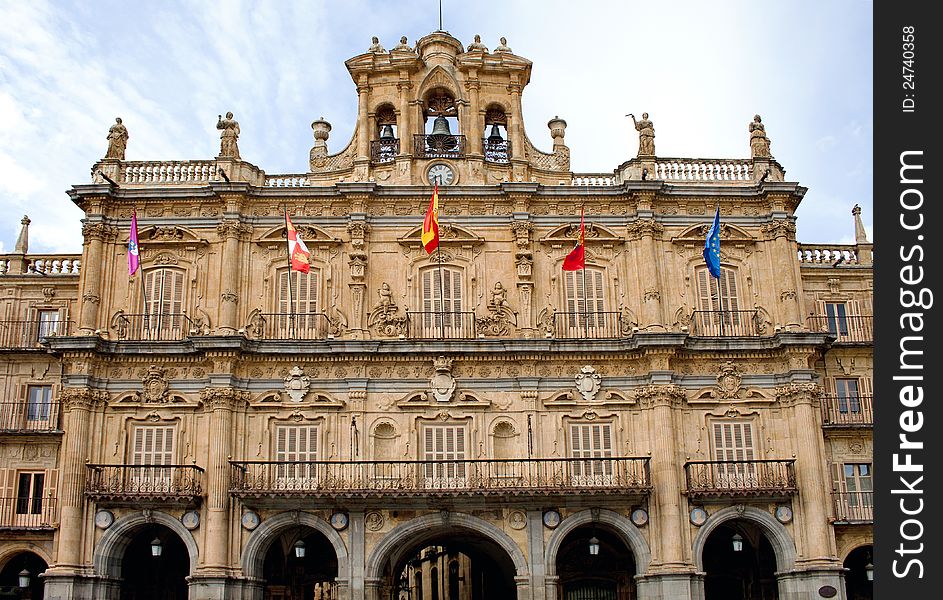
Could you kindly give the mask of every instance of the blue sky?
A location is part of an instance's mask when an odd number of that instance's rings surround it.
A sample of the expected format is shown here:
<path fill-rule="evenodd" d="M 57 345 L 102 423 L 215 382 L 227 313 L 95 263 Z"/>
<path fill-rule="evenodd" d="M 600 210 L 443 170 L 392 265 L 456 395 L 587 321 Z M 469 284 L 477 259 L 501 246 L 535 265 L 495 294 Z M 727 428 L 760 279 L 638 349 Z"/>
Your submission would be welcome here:
<path fill-rule="evenodd" d="M 330 151 L 342 150 L 352 134 L 358 98 L 343 61 L 365 51 L 375 34 L 388 50 L 405 34 L 410 43 L 439 27 L 437 0 L 357 1 L 88 2 L 0 1 L 0 252 L 11 252 L 23 213 L 31 216 L 30 252 L 80 252 L 80 214 L 63 191 L 89 180 L 89 168 L 105 153 L 107 130 L 119 115 L 129 130 L 128 160 L 209 159 L 218 152 L 217 114 L 233 111 L 241 126 L 240 147 L 242 157 L 270 173 L 304 173 L 313 140 L 309 123 L 321 115 L 331 123 Z M 872 221 L 872 4 L 862 0 L 766 2 L 491 1 L 443 1 L 444 28 L 467 45 L 477 32 L 492 50 L 503 35 L 514 52 L 534 62 L 531 81 L 523 96 L 525 125 L 532 141 L 546 151 L 552 146 L 546 122 L 556 114 L 565 119 L 574 172 L 607 172 L 637 153 L 637 134 L 624 114 L 649 112 L 656 131 L 656 152 L 659 156 L 718 158 L 749 157 L 748 124 L 756 112 L 763 117 L 776 159 L 786 168 L 786 178 L 810 188 L 798 213 L 798 238 L 804 242 L 853 242 L 852 205 L 860 203 L 869 234 Z"/>

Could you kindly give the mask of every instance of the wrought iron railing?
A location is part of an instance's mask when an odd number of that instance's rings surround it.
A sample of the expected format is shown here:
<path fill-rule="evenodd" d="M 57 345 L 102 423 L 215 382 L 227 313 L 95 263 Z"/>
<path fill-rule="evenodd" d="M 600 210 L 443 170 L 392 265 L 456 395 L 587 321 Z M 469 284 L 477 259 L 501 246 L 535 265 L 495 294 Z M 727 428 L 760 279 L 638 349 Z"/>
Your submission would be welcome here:
<path fill-rule="evenodd" d="M 339 495 L 364 496 L 375 495 L 384 497 L 433 495 L 447 493 L 497 495 L 560 492 L 574 493 L 589 492 L 647 494 L 651 486 L 648 457 L 613 457 L 605 458 L 421 461 L 362 461 L 340 462 L 317 461 L 295 462 L 273 461 L 231 461 L 231 493 L 238 496 L 285 495 L 335 496 Z"/>
<path fill-rule="evenodd" d="M 23 349 L 39 347 L 41 340 L 47 337 L 70 334 L 71 323 L 67 321 L 57 321 L 23 320 L 21 321 L 0 321 L 0 349 Z"/>
<path fill-rule="evenodd" d="M 873 426 L 872 395 L 827 395 L 822 398 L 823 416 L 823 425 L 828 426 Z"/>
<path fill-rule="evenodd" d="M 690 335 L 705 337 L 751 337 L 760 335 L 759 313 L 755 310 L 704 311 L 698 310 L 693 312 L 691 320 Z"/>
<path fill-rule="evenodd" d="M 48 401 L 32 402 L 28 400 L 8 401 L 0 401 L 0 432 L 15 433 L 37 433 L 58 431 L 59 409 L 59 400 L 49 399 Z"/>
<path fill-rule="evenodd" d="M 873 342 L 873 316 L 833 316 L 815 315 L 808 318 L 809 329 L 813 331 L 826 332 L 835 337 L 838 343 Z"/>
<path fill-rule="evenodd" d="M 688 495 L 692 497 L 759 496 L 787 496 L 797 493 L 797 486 L 793 460 L 755 460 L 751 461 L 694 461 L 684 464 Z"/>
<path fill-rule="evenodd" d="M 482 144 L 484 155 L 484 160 L 491 163 L 504 164 L 508 164 L 511 156 L 511 145 L 510 140 L 500 139 L 502 140 L 492 140 L 489 138 L 482 138 Z"/>
<path fill-rule="evenodd" d="M 0 497 L 0 530 L 21 529 L 51 529 L 56 526 L 57 518 L 57 498 L 53 496 L 43 496 L 41 497 Z"/>
<path fill-rule="evenodd" d="M 371 141 L 370 154 L 372 164 L 381 164 L 393 162 L 400 151 L 400 141 L 397 137 L 392 139 L 379 139 Z"/>
<path fill-rule="evenodd" d="M 477 337 L 476 321 L 474 312 L 406 312 L 408 337 L 412 339 L 473 339 Z"/>
<path fill-rule="evenodd" d="M 253 339 L 274 340 L 322 340 L 332 338 L 337 332 L 334 325 L 325 313 L 258 313 L 250 322 L 247 332 Z"/>
<path fill-rule="evenodd" d="M 869 491 L 867 492 L 832 492 L 833 503 L 836 521 L 845 522 L 873 522 L 873 492 Z"/>
<path fill-rule="evenodd" d="M 133 314 L 119 313 L 113 320 L 112 324 L 116 339 L 123 341 L 179 341 L 199 332 L 193 321 L 185 313 L 167 313 Z"/>
<path fill-rule="evenodd" d="M 184 499 L 191 500 L 203 495 L 203 469 L 194 465 L 123 465 L 87 464 L 86 495 L 96 498 L 119 499 L 149 498 L 156 499 Z"/>
<path fill-rule="evenodd" d="M 466 139 L 464 135 L 439 134 L 416 134 L 414 137 L 414 153 L 417 158 L 464 158 L 466 150 Z"/>
<path fill-rule="evenodd" d="M 632 334 L 631 323 L 623 322 L 622 313 L 613 311 L 614 312 L 557 312 L 553 313 L 554 337 L 560 339 L 597 339 L 618 338 Z"/>

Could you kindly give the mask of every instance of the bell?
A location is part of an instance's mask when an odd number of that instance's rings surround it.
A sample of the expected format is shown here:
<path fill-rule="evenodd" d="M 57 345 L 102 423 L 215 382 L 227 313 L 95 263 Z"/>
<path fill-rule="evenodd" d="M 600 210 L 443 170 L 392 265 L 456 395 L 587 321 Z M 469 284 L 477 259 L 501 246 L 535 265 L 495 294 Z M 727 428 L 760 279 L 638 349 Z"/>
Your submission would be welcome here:
<path fill-rule="evenodd" d="M 491 132 L 487 140 L 489 144 L 501 144 L 504 140 L 500 132 L 497 124 L 493 124 L 492 127 Z"/>
<path fill-rule="evenodd" d="M 449 125 L 448 121 L 445 117 L 440 115 L 436 117 L 431 135 L 437 135 L 450 136 L 451 134 Z"/>
<path fill-rule="evenodd" d="M 380 133 L 380 139 L 387 140 L 394 139 L 394 135 L 393 130 L 391 125 L 387 124 L 382 126 Z"/>

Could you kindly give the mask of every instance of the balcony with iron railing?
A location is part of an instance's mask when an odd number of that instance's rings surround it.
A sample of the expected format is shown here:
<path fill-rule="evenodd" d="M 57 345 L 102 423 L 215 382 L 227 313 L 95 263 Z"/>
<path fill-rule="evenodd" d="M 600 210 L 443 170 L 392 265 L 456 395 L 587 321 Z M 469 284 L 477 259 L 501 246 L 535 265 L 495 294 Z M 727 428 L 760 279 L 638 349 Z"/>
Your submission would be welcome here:
<path fill-rule="evenodd" d="M 43 339 L 52 336 L 68 336 L 71 329 L 71 323 L 66 321 L 17 320 L 0 321 L 0 349 L 20 350 L 21 349 L 42 348 L 41 343 Z"/>
<path fill-rule="evenodd" d="M 853 427 L 873 427 L 872 395 L 827 395 L 822 397 L 823 425 L 830 428 Z"/>
<path fill-rule="evenodd" d="M 371 141 L 370 152 L 370 156 L 372 164 L 384 164 L 393 162 L 400 151 L 400 140 L 397 138 L 383 138 Z"/>
<path fill-rule="evenodd" d="M 761 335 L 758 310 L 739 310 L 709 311 L 697 310 L 692 313 L 689 332 L 691 336 L 702 337 L 755 337 Z"/>
<path fill-rule="evenodd" d="M 485 161 L 490 163 L 501 164 L 508 164 L 511 156 L 511 141 L 501 138 L 492 138 L 482 138 L 482 145 Z"/>
<path fill-rule="evenodd" d="M 438 133 L 431 134 L 418 134 L 414 135 L 414 153 L 416 158 L 464 158 L 466 151 L 466 139 L 464 135 L 457 135 Z"/>
<path fill-rule="evenodd" d="M 204 469 L 194 465 L 174 465 L 88 464 L 85 494 L 92 499 L 117 503 L 182 504 L 191 505 L 199 503 L 202 499 Z"/>
<path fill-rule="evenodd" d="M 559 339 L 611 339 L 630 336 L 632 332 L 632 325 L 623 316 L 621 312 L 554 312 L 553 317 L 553 337 Z"/>
<path fill-rule="evenodd" d="M 249 337 L 260 340 L 320 340 L 333 339 L 339 332 L 337 325 L 325 313 L 257 313 L 251 318 L 247 332 Z"/>
<path fill-rule="evenodd" d="M 135 314 L 119 313 L 113 318 L 112 325 L 114 333 L 114 338 L 120 341 L 180 341 L 200 332 L 194 323 L 185 313 L 165 313 Z"/>
<path fill-rule="evenodd" d="M 832 496 L 835 515 L 835 523 L 841 524 L 862 523 L 869 523 L 873 522 L 873 491 L 861 492 L 843 492 L 833 491 Z"/>
<path fill-rule="evenodd" d="M 7 530 L 50 530 L 56 528 L 57 518 L 57 497 L 50 495 L 39 497 L 0 497 L 0 531 Z"/>
<path fill-rule="evenodd" d="M 826 332 L 836 338 L 834 342 L 839 344 L 848 343 L 862 343 L 867 344 L 873 342 L 873 316 L 837 316 L 813 315 L 808 318 L 808 328 L 812 331 Z"/>
<path fill-rule="evenodd" d="M 42 402 L 31 402 L 24 400 L 10 401 L 0 400 L 0 433 L 32 434 L 37 433 L 62 433 L 58 428 L 59 418 L 59 404 L 57 400 L 50 399 Z"/>
<path fill-rule="evenodd" d="M 476 316 L 474 312 L 406 312 L 407 324 L 407 336 L 411 339 L 473 339 L 477 338 Z"/>
<path fill-rule="evenodd" d="M 740 497 L 773 498 L 790 497 L 798 492 L 794 466 L 795 460 L 754 460 L 752 461 L 692 461 L 684 465 L 687 488 L 687 495 L 691 498 L 725 498 Z"/>
<path fill-rule="evenodd" d="M 644 496 L 650 492 L 649 458 L 645 457 L 612 457 L 587 459 L 442 460 L 434 461 L 362 461 L 340 462 L 318 461 L 293 462 L 277 461 L 231 461 L 231 493 L 236 496 L 258 498 L 292 496 L 331 498 L 400 498 L 442 496 L 495 496 L 499 497 L 590 494 Z"/>

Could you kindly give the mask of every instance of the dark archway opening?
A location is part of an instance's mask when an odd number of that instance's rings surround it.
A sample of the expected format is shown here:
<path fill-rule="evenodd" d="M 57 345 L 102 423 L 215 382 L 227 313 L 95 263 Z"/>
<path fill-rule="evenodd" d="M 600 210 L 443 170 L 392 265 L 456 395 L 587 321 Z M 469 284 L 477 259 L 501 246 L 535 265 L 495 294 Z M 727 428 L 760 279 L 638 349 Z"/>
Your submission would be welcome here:
<path fill-rule="evenodd" d="M 772 546 L 759 527 L 744 521 L 733 521 L 718 526 L 707 539 L 703 552 L 703 562 L 706 574 L 705 581 L 705 600 L 778 600 L 778 586 L 776 576 L 776 558 Z M 736 549 L 736 536 L 739 536 L 740 550 Z"/>
<path fill-rule="evenodd" d="M 22 552 L 11 557 L 0 570 L 0 599 L 43 600 L 43 590 L 44 582 L 40 575 L 49 567 L 43 559 L 31 552 Z M 27 587 L 20 587 L 20 576 L 26 577 Z"/>
<path fill-rule="evenodd" d="M 336 579 L 338 575 L 338 563 L 335 551 L 329 540 L 321 533 L 309 527 L 298 527 L 287 531 L 273 541 L 266 552 L 263 568 L 265 583 L 264 600 L 333 600 L 336 596 Z"/>
<path fill-rule="evenodd" d="M 517 595 L 514 579 L 516 571 L 513 561 L 497 543 L 475 532 L 457 530 L 427 537 L 403 549 L 394 563 L 386 569 L 386 592 L 382 597 L 386 600 L 495 600 L 515 599 Z"/>
<path fill-rule="evenodd" d="M 845 583 L 847 600 L 873 600 L 873 580 L 868 579 L 868 569 L 869 565 L 873 576 L 873 547 L 869 545 L 857 548 L 851 552 L 842 564 L 847 570 L 845 574 Z"/>
<path fill-rule="evenodd" d="M 121 600 L 186 600 L 188 596 L 188 585 L 186 579 L 190 572 L 189 555 L 186 546 L 177 534 L 167 527 L 159 524 L 152 524 L 141 527 L 136 531 L 125 549 L 121 564 Z"/>
<path fill-rule="evenodd" d="M 635 559 L 631 551 L 617 535 L 607 530 L 589 526 L 583 526 L 569 533 L 563 541 L 557 555 L 557 571 L 562 600 L 633 600 L 637 598 L 634 576 L 636 571 Z"/>

